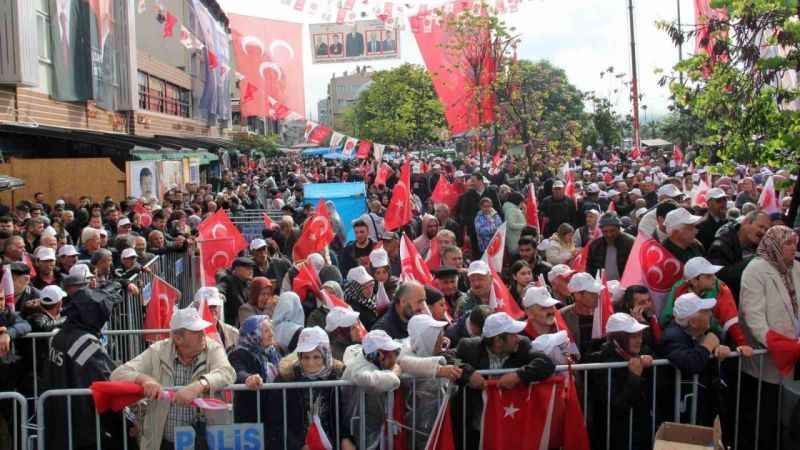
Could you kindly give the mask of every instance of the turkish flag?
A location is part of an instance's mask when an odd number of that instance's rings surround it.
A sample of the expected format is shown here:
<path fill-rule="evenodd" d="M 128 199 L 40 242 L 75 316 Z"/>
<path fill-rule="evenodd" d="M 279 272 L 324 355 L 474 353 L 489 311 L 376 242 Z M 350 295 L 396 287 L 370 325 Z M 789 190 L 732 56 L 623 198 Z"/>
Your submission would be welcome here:
<path fill-rule="evenodd" d="M 278 226 L 269 216 L 267 213 L 262 213 L 262 217 L 264 224 L 267 229 L 271 229 L 279 227 Z"/>
<path fill-rule="evenodd" d="M 306 220 L 301 231 L 301 235 L 295 244 L 293 250 L 293 257 L 295 261 L 303 260 L 313 253 L 322 253 L 325 249 L 334 239 L 334 235 L 330 219 L 331 215 L 321 198 L 317 208 L 316 214 L 312 217 Z"/>
<path fill-rule="evenodd" d="M 425 258 L 425 262 L 429 270 L 432 272 L 439 268 L 441 265 L 441 259 L 439 251 L 439 245 L 438 241 L 435 237 L 434 239 L 430 240 L 430 245 L 427 257 Z"/>
<path fill-rule="evenodd" d="M 333 446 L 321 424 L 319 416 L 315 414 L 312 419 L 312 421 L 308 428 L 305 439 L 305 446 L 310 450 L 333 450 Z"/>
<path fill-rule="evenodd" d="M 321 282 L 317 273 L 313 267 L 309 262 L 305 262 L 300 265 L 298 274 L 292 281 L 292 290 L 297 293 L 301 300 L 305 300 L 310 290 L 316 295 L 320 294 Z"/>
<path fill-rule="evenodd" d="M 442 401 L 425 447 L 425 450 L 455 450 L 455 443 L 453 435 L 453 429 L 451 415 L 451 393 L 449 389 Z"/>
<path fill-rule="evenodd" d="M 616 212 L 617 210 L 616 205 L 614 201 L 610 201 L 609 205 L 606 210 L 606 212 Z"/>
<path fill-rule="evenodd" d="M 144 399 L 144 391 L 142 386 L 136 383 L 130 382 L 94 381 L 90 386 L 90 388 L 96 411 L 102 413 L 109 411 L 119 412 L 126 407 Z"/>
<path fill-rule="evenodd" d="M 575 194 L 575 190 L 574 175 L 571 170 L 566 170 L 566 184 L 564 190 L 564 195 L 577 202 Z"/>
<path fill-rule="evenodd" d="M 198 227 L 199 240 L 207 240 L 232 239 L 234 244 L 234 255 L 237 254 L 248 247 L 248 244 L 244 237 L 238 229 L 232 222 L 226 212 L 220 208 L 215 213 L 204 220 Z"/>
<path fill-rule="evenodd" d="M 502 272 L 505 249 L 505 244 L 507 224 L 505 221 L 496 231 L 489 243 L 481 259 L 486 262 L 493 271 Z"/>
<path fill-rule="evenodd" d="M 780 213 L 781 209 L 780 199 L 774 187 L 774 177 L 770 176 L 764 186 L 758 200 L 759 207 L 767 214 Z"/>
<path fill-rule="evenodd" d="M 411 185 L 411 171 L 409 162 L 405 162 L 401 168 L 400 175 L 400 179 L 393 188 L 391 200 L 386 212 L 384 226 L 386 230 L 390 231 L 398 229 L 410 222 L 412 217 L 412 206 L 410 189 Z"/>
<path fill-rule="evenodd" d="M 144 227 L 149 227 L 152 223 L 152 216 L 148 210 L 144 206 L 141 200 L 138 200 L 134 207 L 134 212 L 140 214 L 140 225 Z"/>
<path fill-rule="evenodd" d="M 238 252 L 234 240 L 230 238 L 224 238 L 220 239 L 199 240 L 198 244 L 201 260 L 202 278 L 203 286 L 216 286 L 215 274 L 219 271 L 229 268 L 232 264 Z"/>
<path fill-rule="evenodd" d="M 241 98 L 241 104 L 246 103 L 251 101 L 255 99 L 255 93 L 259 90 L 256 86 L 252 84 L 247 81 L 244 81 L 245 85 L 244 93 Z"/>
<path fill-rule="evenodd" d="M 450 183 L 443 174 L 440 174 L 438 181 L 431 195 L 431 198 L 434 203 L 441 203 L 447 205 L 451 211 L 455 208 L 460 196 L 460 194 L 453 184 Z"/>
<path fill-rule="evenodd" d="M 177 22 L 177 18 L 174 15 L 167 11 L 166 14 L 163 26 L 163 30 L 162 35 L 165 38 L 173 36 L 173 29 Z"/>
<path fill-rule="evenodd" d="M 526 208 L 526 219 L 528 225 L 534 227 L 538 230 L 540 230 L 540 225 L 538 215 L 538 204 L 534 185 L 531 183 L 528 188 L 525 202 Z"/>
<path fill-rule="evenodd" d="M 694 192 L 691 199 L 691 205 L 705 208 L 707 205 L 707 196 L 710 189 L 708 184 L 702 179 Z"/>
<path fill-rule="evenodd" d="M 614 312 L 612 301 L 612 296 L 607 284 L 608 281 L 604 269 L 601 276 L 602 288 L 599 300 L 593 312 L 593 316 L 592 339 L 598 339 L 606 336 L 606 325 L 609 318 Z"/>
<path fill-rule="evenodd" d="M 3 271 L 2 278 L 0 281 L 0 286 L 2 286 L 2 291 L 5 302 L 6 308 L 11 311 L 15 311 L 15 292 L 13 278 L 10 267 L 10 263 L 3 266 Z"/>
<path fill-rule="evenodd" d="M 433 278 L 425 262 L 418 252 L 415 246 L 406 234 L 403 235 L 400 245 L 401 273 L 401 278 L 415 280 L 424 285 L 431 285 L 433 282 Z"/>
<path fill-rule="evenodd" d="M 352 306 L 334 294 L 326 290 L 319 290 L 319 294 L 329 311 L 336 307 L 340 307 L 351 310 L 353 309 Z M 359 334 L 363 338 L 367 334 L 367 330 L 359 320 L 356 324 Z"/>
<path fill-rule="evenodd" d="M 511 294 L 509 290 L 498 273 L 490 268 L 492 277 L 492 282 L 489 305 L 496 312 L 504 312 L 513 318 L 519 319 L 525 318 L 525 314 Z"/>
<path fill-rule="evenodd" d="M 573 271 L 578 272 L 585 272 L 587 264 L 590 245 L 592 243 L 593 239 L 581 248 L 579 253 L 575 256 L 571 262 L 570 266 Z"/>
<path fill-rule="evenodd" d="M 390 166 L 386 163 L 381 163 L 378 168 L 374 182 L 375 186 L 385 185 L 387 180 L 393 171 Z"/>
<path fill-rule="evenodd" d="M 332 134 L 332 129 L 324 126 L 325 125 L 317 125 L 310 133 L 307 139 L 308 142 L 316 145 L 320 145 Z"/>
<path fill-rule="evenodd" d="M 181 293 L 175 288 L 165 281 L 157 276 L 154 276 L 152 281 L 150 298 L 147 305 L 143 326 L 144 329 L 148 330 L 169 329 L 174 307 L 179 301 Z M 145 340 L 149 342 L 155 342 L 169 337 L 168 333 L 162 334 L 148 334 L 144 335 Z"/>
<path fill-rule="evenodd" d="M 283 110 L 280 115 L 287 117 L 290 111 L 302 117 L 306 117 L 302 37 L 304 24 L 233 14 L 227 14 L 230 22 L 233 51 L 237 69 L 248 82 L 256 86 L 255 101 L 241 104 L 241 117 L 260 116 L 268 116 L 279 120 L 283 120 L 275 116 L 279 109 Z M 274 114 L 269 114 L 270 109 L 275 110 Z"/>
<path fill-rule="evenodd" d="M 648 288 L 657 310 L 660 313 L 666 295 L 674 284 L 683 277 L 683 264 L 662 245 L 650 236 L 639 233 L 632 248 L 622 276 L 620 280 L 621 286 L 626 287 L 633 285 L 642 285 Z"/>
<path fill-rule="evenodd" d="M 363 140 L 359 142 L 357 151 L 356 158 L 361 159 L 368 159 L 370 154 L 371 146 L 372 146 L 371 141 Z"/>
<path fill-rule="evenodd" d="M 769 354 L 779 371 L 784 376 L 789 376 L 794 369 L 796 364 L 800 358 L 800 341 L 796 338 L 791 338 L 776 332 L 772 330 L 768 330 L 767 335 L 767 346 Z"/>

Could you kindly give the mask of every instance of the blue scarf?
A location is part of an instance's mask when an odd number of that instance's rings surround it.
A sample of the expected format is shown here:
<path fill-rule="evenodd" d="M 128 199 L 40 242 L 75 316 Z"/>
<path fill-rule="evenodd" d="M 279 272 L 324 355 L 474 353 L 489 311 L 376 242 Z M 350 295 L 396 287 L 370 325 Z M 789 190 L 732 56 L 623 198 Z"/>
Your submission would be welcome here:
<path fill-rule="evenodd" d="M 249 317 L 241 324 L 238 345 L 246 349 L 258 360 L 260 368 L 259 373 L 264 382 L 273 382 L 277 375 L 277 369 L 280 358 L 280 354 L 274 346 L 264 347 L 261 344 L 262 335 L 261 330 L 261 325 L 265 320 L 269 320 L 268 316 L 264 315 L 255 315 Z"/>

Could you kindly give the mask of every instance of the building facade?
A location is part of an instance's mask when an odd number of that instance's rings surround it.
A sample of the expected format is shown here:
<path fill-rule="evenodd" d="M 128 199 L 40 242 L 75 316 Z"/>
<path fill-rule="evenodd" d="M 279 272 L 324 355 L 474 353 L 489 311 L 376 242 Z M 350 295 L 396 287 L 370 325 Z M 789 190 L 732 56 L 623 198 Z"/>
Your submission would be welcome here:
<path fill-rule="evenodd" d="M 330 125 L 335 129 L 340 129 L 344 128 L 343 120 L 345 111 L 355 103 L 361 93 L 371 84 L 373 72 L 368 71 L 366 67 L 357 67 L 356 72 L 352 73 L 345 72 L 340 76 L 334 76 L 331 80 L 328 87 L 328 93 Z"/>

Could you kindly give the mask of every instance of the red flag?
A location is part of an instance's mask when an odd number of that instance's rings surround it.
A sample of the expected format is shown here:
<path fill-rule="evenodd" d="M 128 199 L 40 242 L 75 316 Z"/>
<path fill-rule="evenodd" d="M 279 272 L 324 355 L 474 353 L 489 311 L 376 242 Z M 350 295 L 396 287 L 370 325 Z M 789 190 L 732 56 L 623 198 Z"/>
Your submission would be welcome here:
<path fill-rule="evenodd" d="M 327 309 L 331 310 L 336 307 L 340 307 L 352 310 L 352 306 L 344 301 L 334 294 L 326 290 L 319 290 L 318 293 L 322 299 Z M 363 338 L 367 334 L 367 330 L 359 320 L 356 324 L 359 334 Z"/>
<path fill-rule="evenodd" d="M 177 18 L 174 15 L 167 11 L 166 14 L 163 26 L 163 32 L 162 34 L 164 38 L 173 36 L 173 29 L 177 22 Z"/>
<path fill-rule="evenodd" d="M 27 252 L 23 252 L 22 257 L 22 262 L 27 266 L 28 266 L 30 273 L 30 277 L 33 278 L 37 276 L 37 272 L 34 264 L 31 257 Z"/>
<path fill-rule="evenodd" d="M 315 414 L 312 419 L 312 422 L 308 428 L 305 439 L 305 446 L 310 450 L 333 450 L 333 447 L 321 424 L 319 416 Z"/>
<path fill-rule="evenodd" d="M 768 352 L 779 371 L 784 376 L 789 376 L 794 369 L 796 364 L 800 358 L 800 341 L 796 338 L 791 338 L 769 329 L 766 336 Z"/>
<path fill-rule="evenodd" d="M 765 213 L 770 214 L 781 212 L 781 205 L 779 196 L 774 187 L 774 177 L 770 176 L 764 186 L 758 200 L 758 205 Z"/>
<path fill-rule="evenodd" d="M 532 182 L 527 190 L 526 203 L 526 214 L 527 224 L 540 230 L 540 225 L 538 215 L 538 204 L 536 196 L 535 188 Z"/>
<path fill-rule="evenodd" d="M 691 206 L 707 207 L 707 196 L 710 189 L 709 185 L 705 182 L 702 178 L 694 193 L 691 199 Z"/>
<path fill-rule="evenodd" d="M 728 33 L 725 29 L 716 31 L 712 34 L 708 24 L 711 19 L 726 20 L 728 16 L 726 8 L 711 8 L 711 0 L 695 0 L 695 22 L 697 26 L 695 53 L 699 54 L 703 53 L 709 56 L 711 60 L 703 72 L 707 78 L 710 74 L 714 64 L 718 61 L 723 61 L 727 60 L 727 55 L 715 55 L 713 51 L 717 40 L 726 40 Z"/>
<path fill-rule="evenodd" d="M 607 279 L 605 271 L 602 271 L 601 280 L 603 287 L 601 291 L 598 303 L 593 312 L 593 316 L 592 339 L 598 339 L 606 336 L 606 325 L 609 318 L 614 312 L 612 301 L 612 296 L 607 284 Z"/>
<path fill-rule="evenodd" d="M 635 160 L 640 158 L 641 156 L 641 149 L 640 151 L 639 147 L 634 147 L 631 152 L 630 154 L 630 158 Z"/>
<path fill-rule="evenodd" d="M 174 307 L 179 301 L 181 293 L 167 282 L 157 276 L 154 276 L 151 286 L 150 298 L 147 305 L 143 326 L 145 330 L 169 329 Z M 144 335 L 145 340 L 149 342 L 155 342 L 169 337 L 168 333 L 162 334 L 148 334 Z"/>
<path fill-rule="evenodd" d="M 405 427 L 405 412 L 406 408 L 405 401 L 405 395 L 402 386 L 394 391 L 394 400 L 391 414 L 391 418 L 397 425 L 391 426 L 386 429 L 389 434 L 389 438 L 393 439 L 394 443 L 394 449 L 399 450 L 406 450 L 409 448 L 407 438 L 408 440 L 407 432 L 406 430 L 411 428 Z"/>
<path fill-rule="evenodd" d="M 391 201 L 385 215 L 385 221 L 384 223 L 385 229 L 390 231 L 398 229 L 410 222 L 412 217 L 412 206 L 410 189 L 411 185 L 411 173 L 410 164 L 407 162 L 403 164 L 400 173 L 400 179 L 393 188 Z"/>
<path fill-rule="evenodd" d="M 492 273 L 492 285 L 490 295 L 490 301 L 489 306 L 496 312 L 504 312 L 513 318 L 520 319 L 525 317 L 525 312 L 521 309 L 498 273 L 489 267 Z"/>
<path fill-rule="evenodd" d="M 0 285 L 2 286 L 4 299 L 5 299 L 5 308 L 11 311 L 15 311 L 15 293 L 12 274 L 10 268 L 10 264 L 3 265 L 3 271 L 2 278 L 0 281 Z"/>
<path fill-rule="evenodd" d="M 435 238 L 430 241 L 430 245 L 427 257 L 425 259 L 426 264 L 429 270 L 429 271 L 433 272 L 441 266 L 441 259 L 439 251 L 439 245 L 438 240 Z"/>
<path fill-rule="evenodd" d="M 359 142 L 357 151 L 356 158 L 361 159 L 369 159 L 372 144 L 371 141 L 363 140 Z"/>
<path fill-rule="evenodd" d="M 308 137 L 307 142 L 317 145 L 321 145 L 332 133 L 332 129 L 321 125 L 317 125 L 311 132 Z"/>
<path fill-rule="evenodd" d="M 207 240 L 232 239 L 234 247 L 234 255 L 247 248 L 248 244 L 244 237 L 238 229 L 232 222 L 226 212 L 220 208 L 215 213 L 204 220 L 198 227 L 199 240 Z"/>
<path fill-rule="evenodd" d="M 213 70 L 219 67 L 219 62 L 218 58 L 216 54 L 212 49 L 208 48 L 207 49 L 207 58 L 209 67 Z"/>
<path fill-rule="evenodd" d="M 683 264 L 662 245 L 650 236 L 639 233 L 632 248 L 622 276 L 620 280 L 621 286 L 626 287 L 633 285 L 642 285 L 648 288 L 657 310 L 660 311 L 665 297 L 673 285 L 683 277 Z"/>
<path fill-rule="evenodd" d="M 456 207 L 460 194 L 454 186 L 446 178 L 443 174 L 440 174 L 438 181 L 431 195 L 431 200 L 435 203 L 440 203 L 445 204 L 452 210 Z"/>
<path fill-rule="evenodd" d="M 266 116 L 281 120 L 277 115 L 287 117 L 291 111 L 302 117 L 306 117 L 303 56 L 302 46 L 303 24 L 234 14 L 229 14 L 233 52 L 236 62 L 237 71 L 241 73 L 248 82 L 256 86 L 255 101 L 245 103 L 241 105 L 241 117 Z M 271 115 L 268 110 L 274 111 Z"/>
<path fill-rule="evenodd" d="M 134 212 L 140 215 L 140 222 L 141 226 L 145 227 L 149 227 L 152 223 L 152 216 L 148 210 L 144 206 L 141 200 L 138 200 L 133 208 Z"/>
<path fill-rule="evenodd" d="M 574 175 L 571 170 L 566 170 L 566 184 L 564 190 L 564 195 L 568 197 L 574 201 L 578 201 L 576 199 L 575 192 Z"/>
<path fill-rule="evenodd" d="M 335 238 L 330 221 L 330 214 L 321 198 L 315 215 L 307 220 L 304 224 L 300 236 L 294 246 L 293 251 L 293 257 L 295 261 L 303 260 L 313 253 L 322 253 L 325 249 Z"/>
<path fill-rule="evenodd" d="M 221 239 L 198 240 L 198 248 L 200 253 L 202 274 L 202 280 L 203 286 L 215 286 L 216 283 L 215 276 L 218 271 L 229 268 L 232 264 L 238 252 L 235 248 L 234 240 L 230 238 L 225 238 Z"/>
<path fill-rule="evenodd" d="M 406 234 L 403 235 L 400 245 L 401 271 L 401 278 L 415 280 L 424 285 L 431 285 L 433 282 L 433 278 L 425 262 L 418 252 L 415 246 Z"/>
<path fill-rule="evenodd" d="M 252 84 L 245 80 L 245 86 L 244 93 L 241 98 L 241 104 L 249 102 L 255 99 L 255 93 L 259 90 L 256 86 Z"/>
<path fill-rule="evenodd" d="M 451 416 L 450 392 L 444 396 L 432 428 L 426 445 L 424 450 L 455 450 L 455 444 L 453 436 L 453 430 Z"/>
<path fill-rule="evenodd" d="M 271 219 L 267 213 L 262 213 L 262 217 L 265 227 L 268 229 L 278 228 L 278 225 Z"/>
<path fill-rule="evenodd" d="M 606 208 L 606 212 L 616 212 L 617 210 L 616 206 L 615 201 L 611 201 L 609 204 L 607 210 Z"/>
<path fill-rule="evenodd" d="M 572 270 L 576 272 L 585 272 L 587 264 L 588 258 L 588 254 L 592 239 L 587 244 L 583 246 L 578 254 L 572 260 L 570 265 Z"/>
<path fill-rule="evenodd" d="M 590 450 L 590 443 L 585 423 L 578 392 L 575 383 L 572 371 L 570 368 L 566 382 L 566 400 L 564 417 L 562 430 L 563 430 L 562 440 L 564 450 Z"/>
<path fill-rule="evenodd" d="M 321 282 L 317 273 L 309 262 L 305 262 L 300 265 L 298 274 L 292 281 L 292 290 L 297 293 L 301 300 L 305 300 L 308 294 L 309 290 L 316 295 L 320 294 Z"/>
<path fill-rule="evenodd" d="M 678 144 L 675 144 L 673 148 L 672 157 L 676 164 L 678 165 L 682 164 L 683 160 L 683 154 L 682 150 Z"/>
<path fill-rule="evenodd" d="M 142 386 L 133 382 L 124 382 L 96 381 L 91 384 L 90 388 L 96 409 L 98 413 L 103 413 L 109 411 L 119 412 L 126 407 L 139 401 L 144 398 L 144 391 Z"/>
<path fill-rule="evenodd" d="M 381 163 L 377 171 L 374 183 L 376 186 L 385 185 L 387 180 L 393 171 L 389 165 L 385 163 Z"/>
<path fill-rule="evenodd" d="M 504 255 L 505 251 L 505 246 L 507 223 L 505 221 L 497 230 L 487 246 L 482 258 L 489 266 L 493 270 L 497 272 L 502 272 Z"/>

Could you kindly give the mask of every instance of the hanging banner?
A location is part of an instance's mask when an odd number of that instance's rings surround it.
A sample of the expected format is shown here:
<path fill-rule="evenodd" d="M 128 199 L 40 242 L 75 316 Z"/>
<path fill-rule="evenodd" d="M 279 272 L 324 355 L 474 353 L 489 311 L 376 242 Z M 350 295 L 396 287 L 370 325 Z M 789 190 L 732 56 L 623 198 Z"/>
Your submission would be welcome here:
<path fill-rule="evenodd" d="M 387 28 L 381 20 L 373 20 L 369 21 L 357 21 L 351 24 L 344 23 L 318 24 L 309 25 L 312 57 L 313 63 L 329 63 L 349 61 L 357 61 L 377 59 L 401 58 L 398 36 L 398 28 Z"/>
<path fill-rule="evenodd" d="M 231 67 L 230 44 L 227 32 L 214 18 L 200 0 L 192 0 L 189 5 L 192 12 L 189 16 L 193 19 L 189 23 L 189 30 L 199 41 L 197 48 L 202 45 L 202 53 L 205 57 L 199 70 L 206 72 L 203 79 L 193 77 L 193 92 L 199 92 L 199 96 L 195 93 L 195 100 L 197 116 L 210 122 L 229 119 L 231 114 L 230 103 L 230 70 L 225 69 Z"/>
<path fill-rule="evenodd" d="M 248 92 L 248 101 L 240 103 L 242 117 L 276 115 L 268 113 L 270 109 L 277 109 L 273 105 L 281 105 L 288 110 L 301 116 L 306 116 L 305 105 L 304 74 L 302 53 L 302 24 L 286 22 L 241 15 L 229 14 L 237 70 L 243 75 L 245 82 L 255 87 Z"/>

